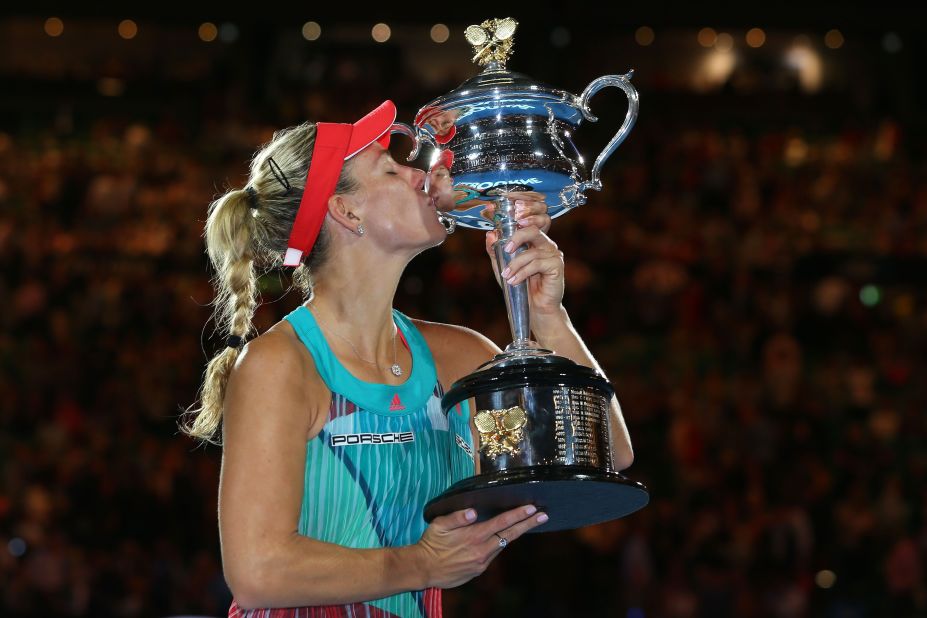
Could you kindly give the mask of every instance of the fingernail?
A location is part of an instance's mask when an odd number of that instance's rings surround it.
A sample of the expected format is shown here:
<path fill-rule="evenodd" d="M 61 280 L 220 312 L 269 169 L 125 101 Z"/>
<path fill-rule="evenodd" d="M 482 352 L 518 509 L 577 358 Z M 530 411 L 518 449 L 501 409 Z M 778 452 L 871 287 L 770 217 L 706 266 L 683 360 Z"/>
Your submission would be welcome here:
<path fill-rule="evenodd" d="M 476 517 L 476 513 L 473 509 L 468 509 L 465 513 L 465 518 L 469 521 L 473 521 Z"/>
<path fill-rule="evenodd" d="M 512 284 L 514 284 L 515 281 L 517 276 L 515 275 L 513 275 L 513 276 L 507 279 L 507 283 Z"/>
<path fill-rule="evenodd" d="M 511 241 L 505 245 L 505 251 L 511 253 L 514 249 L 514 243 Z"/>
<path fill-rule="evenodd" d="M 507 267 L 502 271 L 501 276 L 505 278 L 506 278 L 509 276 L 510 272 L 510 269 L 511 268 Z"/>
<path fill-rule="evenodd" d="M 522 200 L 516 200 L 515 203 L 516 208 L 520 206 L 524 206 L 524 201 Z"/>
<path fill-rule="evenodd" d="M 516 219 L 520 218 L 525 214 L 527 209 L 522 206 L 517 206 L 515 210 L 515 215 Z"/>
<path fill-rule="evenodd" d="M 549 519 L 548 515 L 545 513 L 541 513 L 536 519 L 536 521 L 540 523 L 544 523 L 548 521 Z"/>
<path fill-rule="evenodd" d="M 529 505 L 524 508 L 526 515 L 533 515 L 537 510 L 537 508 L 533 505 Z"/>
<path fill-rule="evenodd" d="M 526 226 L 530 224 L 530 222 L 528 218 L 517 219 L 517 223 L 522 226 Z"/>

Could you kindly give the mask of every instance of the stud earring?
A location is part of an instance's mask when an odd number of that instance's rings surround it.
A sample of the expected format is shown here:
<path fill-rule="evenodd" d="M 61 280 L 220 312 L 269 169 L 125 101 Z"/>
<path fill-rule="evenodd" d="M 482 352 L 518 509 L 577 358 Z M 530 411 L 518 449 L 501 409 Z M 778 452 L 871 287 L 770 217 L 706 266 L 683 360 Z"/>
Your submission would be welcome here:
<path fill-rule="evenodd" d="M 364 226 L 361 224 L 360 223 L 357 227 L 357 234 L 361 236 L 363 236 L 365 232 Z"/>

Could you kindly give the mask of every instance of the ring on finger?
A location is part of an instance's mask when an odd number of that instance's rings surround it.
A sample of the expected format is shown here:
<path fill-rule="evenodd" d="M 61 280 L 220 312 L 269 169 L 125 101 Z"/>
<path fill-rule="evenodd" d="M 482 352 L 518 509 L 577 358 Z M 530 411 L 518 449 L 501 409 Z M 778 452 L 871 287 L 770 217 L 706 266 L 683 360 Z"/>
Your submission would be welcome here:
<path fill-rule="evenodd" d="M 499 547 L 503 549 L 507 546 L 508 542 L 508 540 L 497 533 L 492 533 L 499 538 Z"/>

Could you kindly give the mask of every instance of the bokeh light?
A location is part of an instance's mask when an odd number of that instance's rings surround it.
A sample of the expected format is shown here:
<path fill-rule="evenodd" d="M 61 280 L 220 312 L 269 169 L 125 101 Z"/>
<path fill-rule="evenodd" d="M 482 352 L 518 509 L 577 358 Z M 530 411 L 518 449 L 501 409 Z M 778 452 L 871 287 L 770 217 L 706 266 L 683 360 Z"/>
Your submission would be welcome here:
<path fill-rule="evenodd" d="M 717 33 L 713 28 L 705 27 L 698 32 L 697 39 L 700 45 L 707 48 L 714 46 L 717 40 Z"/>
<path fill-rule="evenodd" d="M 655 41 L 655 34 L 653 29 L 647 26 L 642 26 L 635 31 L 635 41 L 642 46 L 649 46 Z"/>
<path fill-rule="evenodd" d="M 239 30 L 236 24 L 229 22 L 222 23 L 219 28 L 219 38 L 221 41 L 229 43 L 237 40 L 239 36 Z"/>
<path fill-rule="evenodd" d="M 763 46 L 766 40 L 766 33 L 760 28 L 751 28 L 746 34 L 745 38 L 748 45 L 753 48 L 758 48 Z"/>
<path fill-rule="evenodd" d="M 125 90 L 125 82 L 121 79 L 113 77 L 103 77 L 97 81 L 97 89 L 100 94 L 107 97 L 116 97 L 122 95 Z"/>
<path fill-rule="evenodd" d="M 860 291 L 860 300 L 866 307 L 872 307 L 879 303 L 881 299 L 881 290 L 875 285 L 869 284 L 862 287 Z"/>
<path fill-rule="evenodd" d="M 137 34 L 138 28 L 135 22 L 129 19 L 124 19 L 119 24 L 117 30 L 120 37 L 127 40 L 133 39 Z"/>
<path fill-rule="evenodd" d="M 815 582 L 817 586 L 823 589 L 827 589 L 832 588 L 836 581 L 836 576 L 834 572 L 830 570 L 820 570 L 815 576 Z"/>
<path fill-rule="evenodd" d="M 59 18 L 55 17 L 49 17 L 44 24 L 44 30 L 47 35 L 53 37 L 58 37 L 63 33 L 64 27 L 63 21 Z"/>
<path fill-rule="evenodd" d="M 900 51 L 902 47 L 902 41 L 899 35 L 894 32 L 887 32 L 882 39 L 882 45 L 884 50 L 889 53 L 896 53 Z"/>
<path fill-rule="evenodd" d="M 305 40 L 310 41 L 315 41 L 319 39 L 321 34 L 321 28 L 320 24 L 314 21 L 307 21 L 302 28 L 302 35 Z"/>
<path fill-rule="evenodd" d="M 218 37 L 218 30 L 216 25 L 211 22 L 205 22 L 199 26 L 198 35 L 201 40 L 205 42 L 212 42 Z"/>
<path fill-rule="evenodd" d="M 376 23 L 371 30 L 371 35 L 374 40 L 379 43 L 383 43 L 389 40 L 391 36 L 391 29 L 386 23 Z"/>
<path fill-rule="evenodd" d="M 27 547 L 26 543 L 23 539 L 18 537 L 13 537 L 8 543 L 8 551 L 11 556 L 16 557 L 20 557 L 24 555 L 26 551 Z"/>
<path fill-rule="evenodd" d="M 430 34 L 432 41 L 439 43 L 445 43 L 449 38 L 450 33 L 448 27 L 444 24 L 439 23 L 434 25 L 431 29 Z"/>
<path fill-rule="evenodd" d="M 833 29 L 826 32 L 824 40 L 826 46 L 831 49 L 838 49 L 844 45 L 845 40 L 843 35 L 840 30 Z"/>

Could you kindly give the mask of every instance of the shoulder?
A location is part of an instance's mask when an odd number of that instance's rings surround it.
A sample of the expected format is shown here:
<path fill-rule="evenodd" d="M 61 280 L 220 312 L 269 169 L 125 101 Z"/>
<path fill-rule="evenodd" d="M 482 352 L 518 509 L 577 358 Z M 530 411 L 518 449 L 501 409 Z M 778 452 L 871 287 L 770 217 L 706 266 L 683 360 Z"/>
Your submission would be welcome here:
<path fill-rule="evenodd" d="M 409 318 L 424 337 L 434 358 L 440 381 L 446 386 L 472 372 L 480 365 L 502 351 L 492 340 L 477 331 L 463 326 Z"/>
<path fill-rule="evenodd" d="M 234 377 L 240 380 L 250 380 L 263 381 L 268 378 L 304 380 L 307 376 L 315 371 L 311 356 L 304 351 L 292 328 L 285 326 L 282 321 L 247 343 L 243 348 L 237 359 L 230 375 L 230 380 Z"/>
<path fill-rule="evenodd" d="M 249 342 L 243 347 L 230 372 L 226 392 L 226 410 L 231 412 L 246 410 L 249 417 L 253 413 L 264 417 L 267 409 L 277 410 L 280 415 L 293 417 L 288 421 L 296 425 L 313 424 L 317 416 L 315 406 L 306 406 L 306 402 L 321 401 L 325 394 L 325 385 L 317 371 L 311 356 L 302 344 L 289 324 L 284 320 Z"/>

